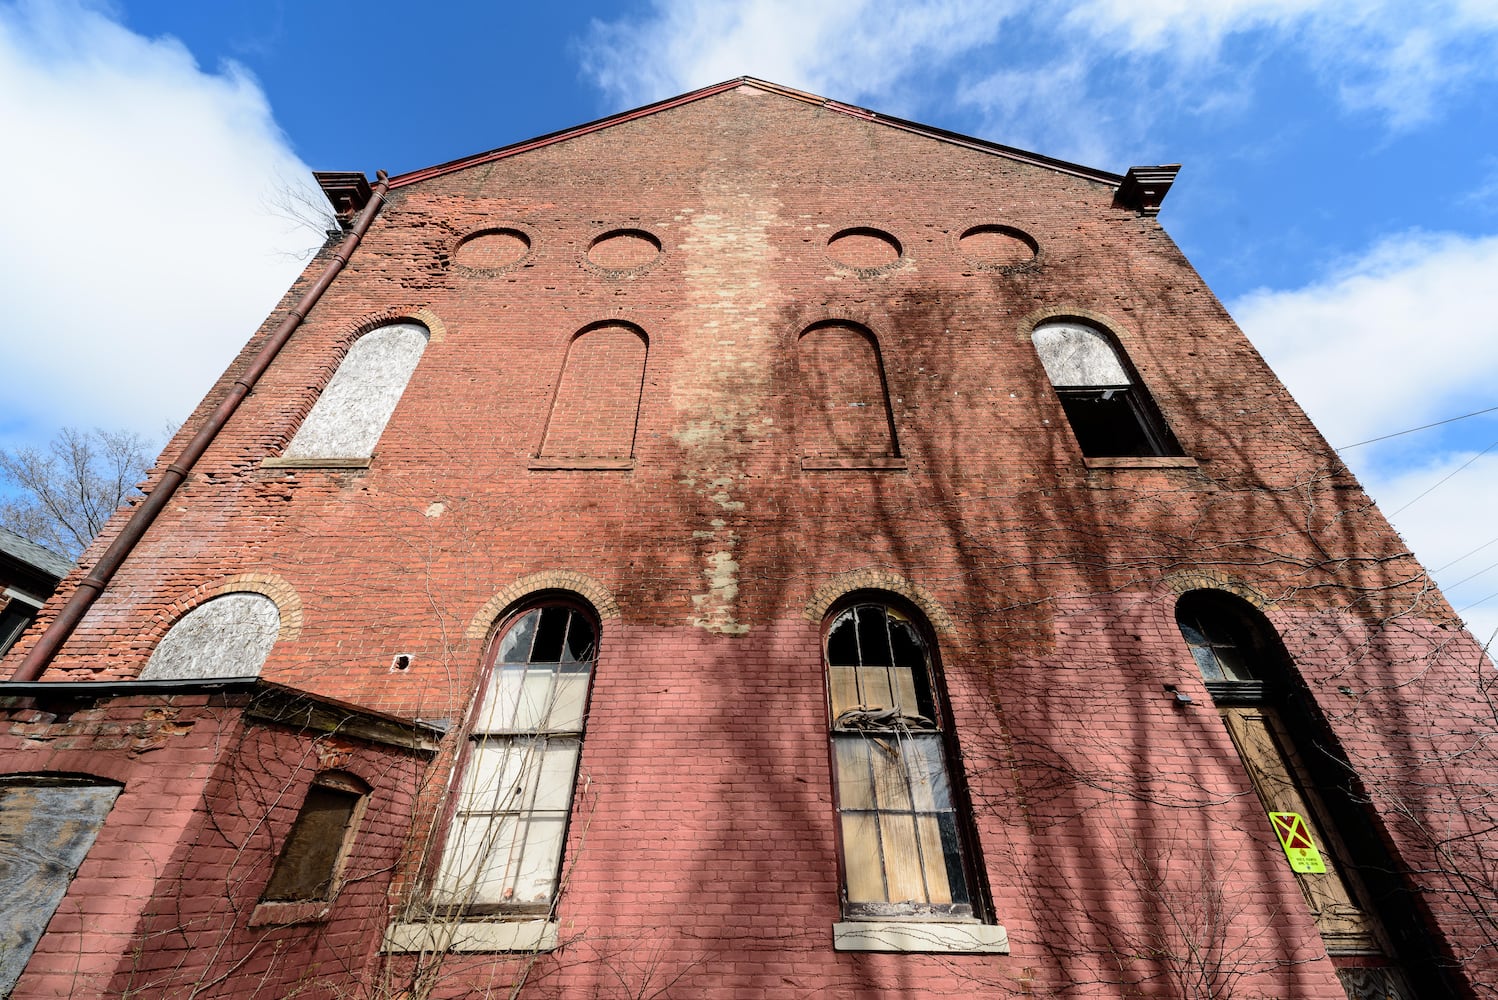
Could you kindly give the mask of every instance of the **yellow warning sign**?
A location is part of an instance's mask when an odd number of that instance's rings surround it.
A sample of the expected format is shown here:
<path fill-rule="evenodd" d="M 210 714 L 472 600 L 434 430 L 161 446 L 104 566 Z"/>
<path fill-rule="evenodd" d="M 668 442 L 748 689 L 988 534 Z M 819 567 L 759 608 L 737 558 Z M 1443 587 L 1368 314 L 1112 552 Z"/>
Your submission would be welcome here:
<path fill-rule="evenodd" d="M 1300 873 L 1322 873 L 1326 871 L 1324 860 L 1314 843 L 1305 820 L 1300 814 L 1288 812 L 1272 812 L 1268 814 L 1293 871 Z"/>

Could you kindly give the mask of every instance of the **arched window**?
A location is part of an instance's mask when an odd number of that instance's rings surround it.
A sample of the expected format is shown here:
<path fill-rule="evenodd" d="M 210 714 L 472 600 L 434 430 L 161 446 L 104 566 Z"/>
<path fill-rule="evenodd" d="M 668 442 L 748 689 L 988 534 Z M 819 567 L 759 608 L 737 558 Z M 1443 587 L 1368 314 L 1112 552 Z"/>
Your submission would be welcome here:
<path fill-rule="evenodd" d="M 468 741 L 468 754 L 458 805 L 450 827 L 434 889 L 435 901 L 474 913 L 546 914 L 555 902 L 599 633 L 592 615 L 568 603 L 550 603 L 527 610 L 512 619 L 492 647 L 488 678 Z"/>
<path fill-rule="evenodd" d="M 421 324 L 406 322 L 379 327 L 356 340 L 282 456 L 287 459 L 369 459 L 429 340 L 429 331 Z"/>
<path fill-rule="evenodd" d="M 1089 325 L 1073 321 L 1057 321 L 1038 325 L 1031 335 L 1033 343 L 1085 457 L 1123 457 L 1178 456 L 1183 453 L 1143 386 L 1139 383 L 1107 334 Z"/>
<path fill-rule="evenodd" d="M 648 347 L 644 333 L 631 325 L 613 323 L 594 326 L 577 335 L 569 345 L 539 454 L 542 459 L 599 459 L 623 462 L 632 458 Z"/>
<path fill-rule="evenodd" d="M 1215 702 L 1267 816 L 1264 835 L 1275 834 L 1297 878 L 1328 951 L 1335 955 L 1377 956 L 1388 951 L 1385 939 L 1365 902 L 1368 894 L 1356 877 L 1361 858 L 1353 858 L 1330 809 L 1338 793 L 1327 780 L 1320 780 L 1305 753 L 1305 743 L 1287 722 L 1288 657 L 1273 627 L 1258 610 L 1232 593 L 1198 589 L 1181 596 L 1176 607 L 1177 624 Z M 1373 995 L 1351 992 L 1356 977 L 1378 976 L 1379 995 L 1412 996 L 1396 967 L 1340 970 L 1351 996 Z M 1321 746 L 1316 753 L 1325 760 L 1329 751 Z"/>
<path fill-rule="evenodd" d="M 797 396 L 799 438 L 804 459 L 816 464 L 817 460 L 890 458 L 899 455 L 881 358 L 874 336 L 861 326 L 842 322 L 827 322 L 812 326 L 802 333 L 797 345 L 797 362 L 800 384 Z"/>
<path fill-rule="evenodd" d="M 259 593 L 239 592 L 222 595 L 205 602 L 177 621 L 157 645 L 139 679 L 147 680 L 257 677 L 279 634 L 280 624 L 279 607 L 269 598 Z"/>
<path fill-rule="evenodd" d="M 983 916 L 962 796 L 949 765 L 949 729 L 932 658 L 921 626 L 908 613 L 883 602 L 861 602 L 845 606 L 829 619 L 824 637 L 836 806 L 840 825 L 844 916 L 848 919 L 920 917 L 976 921 Z"/>

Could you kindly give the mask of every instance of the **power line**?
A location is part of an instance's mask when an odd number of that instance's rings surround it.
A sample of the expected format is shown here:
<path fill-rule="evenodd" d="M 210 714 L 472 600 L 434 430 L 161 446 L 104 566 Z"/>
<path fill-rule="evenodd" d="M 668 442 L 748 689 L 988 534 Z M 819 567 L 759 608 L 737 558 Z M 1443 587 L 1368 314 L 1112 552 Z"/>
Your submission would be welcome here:
<path fill-rule="evenodd" d="M 1433 573 L 1438 573 L 1460 562 L 1482 550 L 1498 542 L 1498 536 L 1495 537 L 1473 548 L 1451 560 L 1441 566 L 1430 571 Z"/>
<path fill-rule="evenodd" d="M 1484 455 L 1498 446 L 1498 439 L 1475 455 L 1465 463 L 1444 477 L 1439 481 L 1388 515 L 1390 518 L 1402 512 L 1418 501 L 1431 493 L 1474 463 Z"/>
<path fill-rule="evenodd" d="M 1479 576 L 1498 566 L 1498 562 L 1495 562 L 1477 571 L 1462 579 L 1448 585 L 1444 585 L 1444 589 L 1450 590 Z"/>
<path fill-rule="evenodd" d="M 1417 427 L 1395 432 L 1333 449 L 1339 452 L 1404 435 L 1492 412 L 1498 411 L 1498 404 L 1484 409 L 1438 421 Z"/>

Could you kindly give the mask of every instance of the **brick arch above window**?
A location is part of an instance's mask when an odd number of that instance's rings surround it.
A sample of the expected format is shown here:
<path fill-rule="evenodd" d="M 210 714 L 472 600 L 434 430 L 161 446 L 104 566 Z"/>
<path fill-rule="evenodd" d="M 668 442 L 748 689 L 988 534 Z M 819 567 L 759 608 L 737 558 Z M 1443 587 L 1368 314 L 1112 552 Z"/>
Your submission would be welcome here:
<path fill-rule="evenodd" d="M 955 637 L 957 630 L 954 622 L 940 602 L 926 589 L 891 571 L 872 566 L 836 575 L 817 588 L 802 613 L 806 619 L 821 624 L 830 608 L 844 598 L 859 591 L 884 592 L 904 598 L 919 609 L 935 632 L 944 637 Z"/>
<path fill-rule="evenodd" d="M 1167 592 L 1178 597 L 1195 590 L 1214 590 L 1227 592 L 1244 600 L 1261 611 L 1269 609 L 1274 602 L 1257 589 L 1247 583 L 1228 574 L 1213 570 L 1188 570 L 1169 574 L 1160 583 Z"/>
<path fill-rule="evenodd" d="M 556 462 L 567 464 L 578 461 L 626 464 L 632 461 L 648 352 L 648 337 L 641 328 L 626 322 L 611 320 L 592 324 L 574 335 L 567 346 L 537 456 L 541 466 Z"/>
<path fill-rule="evenodd" d="M 497 623 L 511 610 L 535 595 L 547 592 L 568 593 L 588 604 L 600 620 L 618 619 L 622 613 L 610 590 L 594 578 L 580 572 L 564 570 L 550 570 L 531 574 L 516 580 L 490 598 L 472 618 L 465 634 L 469 640 L 480 641 L 489 635 Z"/>
<path fill-rule="evenodd" d="M 152 649 L 174 624 L 197 607 L 216 597 L 241 592 L 261 594 L 276 603 L 280 618 L 280 626 L 276 642 L 294 641 L 300 637 L 304 618 L 302 602 L 296 589 L 279 574 L 260 572 L 247 572 L 234 574 L 193 588 L 174 600 L 155 615 L 140 635 L 139 641 Z"/>

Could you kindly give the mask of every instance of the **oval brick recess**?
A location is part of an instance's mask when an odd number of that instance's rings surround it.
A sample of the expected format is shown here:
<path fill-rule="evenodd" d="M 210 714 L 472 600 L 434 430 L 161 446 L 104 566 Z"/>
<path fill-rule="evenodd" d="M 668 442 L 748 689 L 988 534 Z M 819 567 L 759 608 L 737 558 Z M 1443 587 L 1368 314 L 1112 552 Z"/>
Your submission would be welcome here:
<path fill-rule="evenodd" d="M 588 252 L 589 261 L 599 267 L 615 270 L 627 270 L 641 267 L 653 261 L 660 252 L 660 242 L 652 234 L 639 230 L 617 230 L 603 234 L 594 240 Z"/>
<path fill-rule="evenodd" d="M 466 238 L 458 248 L 456 254 L 456 261 L 463 266 L 476 269 L 492 269 L 507 266 L 520 260 L 529 252 L 531 244 L 528 235 L 512 228 L 480 232 Z"/>
<path fill-rule="evenodd" d="M 998 225 L 980 225 L 969 229 L 960 236 L 959 244 L 961 253 L 974 263 L 987 267 L 1004 267 L 1021 265 L 1034 260 L 1038 252 L 1038 246 L 1031 236 L 1017 229 Z"/>
<path fill-rule="evenodd" d="M 885 232 L 870 227 L 844 230 L 832 236 L 827 245 L 827 252 L 834 261 L 845 266 L 862 269 L 880 268 L 894 264 L 900 259 L 902 251 L 901 245 L 895 237 Z"/>

